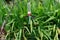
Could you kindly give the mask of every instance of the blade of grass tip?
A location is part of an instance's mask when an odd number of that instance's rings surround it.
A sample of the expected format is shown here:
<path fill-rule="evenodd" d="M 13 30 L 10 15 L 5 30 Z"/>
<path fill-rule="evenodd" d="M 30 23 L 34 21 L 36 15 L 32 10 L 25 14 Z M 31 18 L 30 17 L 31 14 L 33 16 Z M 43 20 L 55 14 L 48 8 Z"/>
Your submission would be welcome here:
<path fill-rule="evenodd" d="M 18 36 L 19 36 L 17 32 L 16 37 L 16 39 L 14 40 L 18 40 Z"/>
<path fill-rule="evenodd" d="M 36 37 L 36 33 L 34 29 L 33 32 Z"/>
<path fill-rule="evenodd" d="M 41 31 L 40 34 L 41 40 L 43 40 L 43 33 Z"/>
<path fill-rule="evenodd" d="M 38 27 L 38 32 L 41 38 L 41 40 L 43 40 L 43 34 L 40 29 L 40 27 Z"/>
<path fill-rule="evenodd" d="M 38 20 L 47 16 L 42 16 L 44 17 L 35 17 L 37 18 L 33 20 Z"/>
<path fill-rule="evenodd" d="M 38 32 L 40 36 L 41 34 L 40 38 L 41 37 L 42 40 L 42 36 L 40 30 L 40 27 L 38 27 Z"/>
<path fill-rule="evenodd" d="M 24 29 L 22 30 L 23 32 L 23 39 L 26 40 L 28 39 L 25 37 Z"/>
<path fill-rule="evenodd" d="M 56 25 L 54 25 L 53 30 L 54 33 L 55 31 L 55 29 Z"/>
<path fill-rule="evenodd" d="M 44 37 L 47 39 L 45 40 L 49 40 L 47 36 L 45 34 Z"/>
<path fill-rule="evenodd" d="M 56 18 L 53 16 L 52 16 L 44 22 L 42 23 L 46 23 Z"/>
<path fill-rule="evenodd" d="M 15 39 L 16 40 L 17 40 L 17 33 L 14 33 Z"/>
<path fill-rule="evenodd" d="M 24 36 L 23 35 L 24 39 L 25 40 L 26 40 L 28 39 Z"/>
<path fill-rule="evenodd" d="M 16 40 L 20 39 L 18 38 L 19 36 L 19 32 L 18 32 L 14 34 L 15 36 L 15 40 Z"/>
<path fill-rule="evenodd" d="M 41 29 L 42 32 L 51 40 L 52 40 L 50 36 L 49 35 L 45 30 Z"/>
<path fill-rule="evenodd" d="M 25 27 L 29 34 L 31 34 L 28 28 L 26 27 Z"/>
<path fill-rule="evenodd" d="M 32 23 L 32 19 L 30 22 L 30 28 L 32 34 L 33 28 Z"/>
<path fill-rule="evenodd" d="M 15 22 L 13 22 L 11 31 L 13 31 L 14 25 Z"/>
<path fill-rule="evenodd" d="M 58 38 L 58 34 L 56 29 L 56 34 L 54 38 L 54 40 L 60 40 Z"/>
<path fill-rule="evenodd" d="M 14 31 L 14 36 L 16 39 L 16 33 Z"/>
<path fill-rule="evenodd" d="M 8 25 L 14 22 L 14 18 L 13 20 L 6 24 L 7 25 Z"/>
<path fill-rule="evenodd" d="M 20 29 L 19 34 L 19 40 L 21 40 L 22 30 L 23 29 Z"/>
<path fill-rule="evenodd" d="M 57 26 L 57 30 L 58 34 L 60 34 L 60 30 Z"/>
<path fill-rule="evenodd" d="M 16 40 L 17 39 L 16 34 L 17 33 L 14 33 L 15 39 Z"/>
<path fill-rule="evenodd" d="M 25 34 L 23 34 L 23 39 L 26 40 L 27 40 L 27 37 L 26 39 Z"/>
<path fill-rule="evenodd" d="M 40 40 L 39 37 L 35 36 L 36 39 L 39 40 Z"/>
<path fill-rule="evenodd" d="M 40 40 L 39 37 L 36 36 L 36 33 L 34 29 L 33 32 L 35 36 L 36 40 Z"/>
<path fill-rule="evenodd" d="M 43 40 L 43 34 L 41 32 L 41 40 Z"/>
<path fill-rule="evenodd" d="M 40 35 L 40 27 L 38 27 L 38 31 Z"/>
<path fill-rule="evenodd" d="M 9 34 L 10 34 L 10 30 L 8 30 L 7 34 L 6 34 L 5 38 L 6 40 Z"/>

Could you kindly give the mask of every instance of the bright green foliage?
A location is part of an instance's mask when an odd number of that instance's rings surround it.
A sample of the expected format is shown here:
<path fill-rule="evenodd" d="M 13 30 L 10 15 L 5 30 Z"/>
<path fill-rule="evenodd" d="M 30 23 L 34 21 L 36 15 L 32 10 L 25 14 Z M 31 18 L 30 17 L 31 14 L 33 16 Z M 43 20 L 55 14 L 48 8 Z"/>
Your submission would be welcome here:
<path fill-rule="evenodd" d="M 10 5 L 6 4 L 7 3 L 3 0 L 0 0 L 0 27 L 2 25 L 3 21 L 9 13 L 9 10 L 11 15 L 7 18 L 8 20 L 7 19 L 7 24 L 5 25 L 5 29 L 7 33 L 5 38 L 7 39 L 5 40 L 11 40 L 9 39 L 14 40 L 58 40 L 58 35 L 57 28 L 60 28 L 60 4 L 54 0 L 41 0 L 43 1 L 37 0 L 30 0 L 31 4 L 31 5 L 32 19 L 29 26 L 28 21 L 28 17 L 26 17 L 27 15 L 27 10 L 28 12 L 27 7 L 27 2 L 28 4 L 27 0 L 14 0 L 14 4 L 15 3 L 12 9 L 11 10 Z"/>

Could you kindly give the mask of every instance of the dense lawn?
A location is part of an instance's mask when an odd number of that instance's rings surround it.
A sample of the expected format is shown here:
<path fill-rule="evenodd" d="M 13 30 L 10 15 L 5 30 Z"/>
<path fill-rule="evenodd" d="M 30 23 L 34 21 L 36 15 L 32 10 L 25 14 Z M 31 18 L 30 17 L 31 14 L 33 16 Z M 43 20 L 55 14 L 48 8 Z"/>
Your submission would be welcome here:
<path fill-rule="evenodd" d="M 4 28 L 6 32 L 5 38 L 7 39 L 5 40 L 58 40 L 58 36 L 60 32 L 60 28 L 59 30 L 60 26 L 60 3 L 54 0 L 41 0 L 43 1 L 37 0 L 30 0 L 31 6 L 31 14 L 32 12 L 31 16 L 30 25 L 29 22 L 29 18 L 27 14 L 28 13 L 27 2 L 28 4 L 27 0 L 14 0 L 14 4 L 13 8 L 11 8 L 12 6 L 12 1 L 11 4 L 7 4 L 6 1 L 2 0 L 0 0 L 0 28 L 2 25 L 4 20 L 6 19 L 7 22 Z M 9 17 L 8 15 L 9 13 Z"/>

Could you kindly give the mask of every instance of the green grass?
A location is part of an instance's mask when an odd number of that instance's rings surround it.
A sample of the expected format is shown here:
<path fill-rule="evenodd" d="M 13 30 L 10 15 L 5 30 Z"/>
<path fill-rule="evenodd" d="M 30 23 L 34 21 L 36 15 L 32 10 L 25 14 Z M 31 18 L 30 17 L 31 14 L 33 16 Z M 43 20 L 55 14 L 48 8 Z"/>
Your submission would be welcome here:
<path fill-rule="evenodd" d="M 28 18 L 27 16 L 26 18 L 27 14 L 27 10 L 28 12 L 27 7 L 27 2 L 28 4 L 27 0 L 21 0 L 23 1 L 19 0 L 17 0 L 19 1 L 15 0 L 15 3 L 12 9 L 10 7 L 9 5 L 5 4 L 3 0 L 0 0 L 0 24 L 1 26 L 3 22 L 7 15 L 8 15 L 9 11 L 10 11 L 11 14 L 7 19 L 8 19 L 7 22 L 6 26 L 5 24 L 5 29 L 7 33 L 5 38 L 7 39 L 5 40 L 11 40 L 9 39 L 13 40 L 14 37 L 14 40 L 58 40 L 58 29 L 56 29 L 60 27 L 60 4 L 57 2 L 53 0 L 42 0 L 42 4 L 40 1 L 41 0 L 30 0 L 31 4 L 31 5 L 32 19 L 29 26 L 28 21 L 29 21 Z M 13 10 L 11 11 L 9 10 Z"/>

